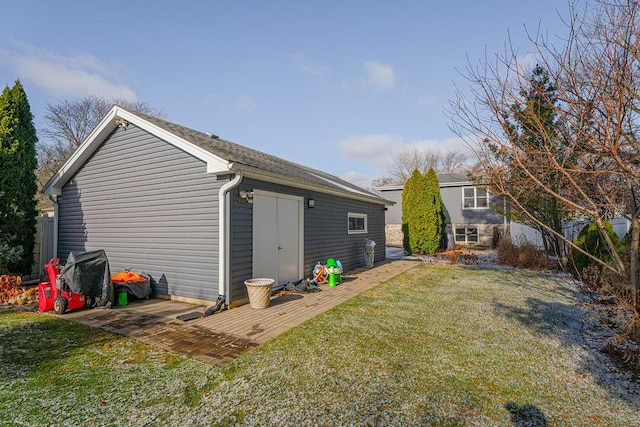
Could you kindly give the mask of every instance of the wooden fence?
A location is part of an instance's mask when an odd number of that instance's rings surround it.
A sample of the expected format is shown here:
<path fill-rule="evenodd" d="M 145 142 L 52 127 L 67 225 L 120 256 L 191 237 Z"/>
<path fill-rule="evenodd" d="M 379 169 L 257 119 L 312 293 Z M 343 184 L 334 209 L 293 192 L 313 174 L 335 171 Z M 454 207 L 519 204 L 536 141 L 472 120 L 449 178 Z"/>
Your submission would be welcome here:
<path fill-rule="evenodd" d="M 34 261 L 30 275 L 23 278 L 26 280 L 34 280 L 40 278 L 44 270 L 44 266 L 53 256 L 54 249 L 53 251 L 54 218 L 52 216 L 40 215 L 37 218 L 34 251 Z"/>

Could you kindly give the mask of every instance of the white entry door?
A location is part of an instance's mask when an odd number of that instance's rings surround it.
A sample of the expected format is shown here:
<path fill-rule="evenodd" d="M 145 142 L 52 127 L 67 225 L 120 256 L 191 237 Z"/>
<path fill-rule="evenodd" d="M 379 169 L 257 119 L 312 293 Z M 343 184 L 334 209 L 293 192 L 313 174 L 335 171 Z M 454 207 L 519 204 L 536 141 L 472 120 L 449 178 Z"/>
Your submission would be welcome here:
<path fill-rule="evenodd" d="M 264 277 L 276 279 L 274 286 L 281 286 L 290 281 L 297 281 L 303 276 L 303 198 L 268 192 L 254 190 L 253 207 L 253 278 Z"/>

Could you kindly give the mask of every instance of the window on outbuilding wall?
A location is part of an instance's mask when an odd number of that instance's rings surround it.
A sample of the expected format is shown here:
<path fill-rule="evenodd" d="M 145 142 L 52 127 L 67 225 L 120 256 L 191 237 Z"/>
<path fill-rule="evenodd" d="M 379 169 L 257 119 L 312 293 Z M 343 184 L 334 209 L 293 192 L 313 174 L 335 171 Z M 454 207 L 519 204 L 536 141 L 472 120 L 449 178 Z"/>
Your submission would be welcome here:
<path fill-rule="evenodd" d="M 362 234 L 367 233 L 367 214 L 352 213 L 348 213 L 348 234 Z"/>

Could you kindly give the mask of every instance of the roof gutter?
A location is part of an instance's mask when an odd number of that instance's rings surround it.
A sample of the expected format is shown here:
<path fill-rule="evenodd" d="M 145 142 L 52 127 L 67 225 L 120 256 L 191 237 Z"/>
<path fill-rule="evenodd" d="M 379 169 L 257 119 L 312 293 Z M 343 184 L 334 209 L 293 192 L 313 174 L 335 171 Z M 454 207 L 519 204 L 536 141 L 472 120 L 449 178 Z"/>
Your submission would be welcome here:
<path fill-rule="evenodd" d="M 225 184 L 220 188 L 219 195 L 219 258 L 218 263 L 219 275 L 218 279 L 219 287 L 219 295 L 223 296 L 225 300 L 225 304 L 229 304 L 228 296 L 230 295 L 230 277 L 229 273 L 230 265 L 229 261 L 230 243 L 230 206 L 228 194 L 230 190 L 238 186 L 243 179 L 243 175 L 242 171 L 238 171 L 233 179 Z"/>
<path fill-rule="evenodd" d="M 234 162 L 230 164 L 229 169 L 235 171 L 244 172 L 244 176 L 283 185 L 317 192 L 362 201 L 383 205 L 394 205 L 395 202 L 384 199 L 378 196 L 348 191 L 343 191 L 335 189 L 331 189 L 318 185 L 306 182 L 297 182 L 286 179 L 278 175 L 253 167 Z"/>

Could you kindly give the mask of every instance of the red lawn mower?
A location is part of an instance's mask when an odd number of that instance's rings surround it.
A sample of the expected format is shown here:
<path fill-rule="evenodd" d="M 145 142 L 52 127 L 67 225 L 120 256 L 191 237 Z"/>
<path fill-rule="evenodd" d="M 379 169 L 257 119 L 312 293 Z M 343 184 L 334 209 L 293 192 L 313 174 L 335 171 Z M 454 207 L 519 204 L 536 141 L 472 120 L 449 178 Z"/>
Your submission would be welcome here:
<path fill-rule="evenodd" d="M 86 298 L 84 295 L 72 292 L 70 289 L 62 290 L 58 290 L 59 258 L 55 258 L 50 260 L 45 266 L 46 274 L 47 272 L 48 282 L 40 282 L 38 288 L 38 304 L 40 313 L 53 309 L 56 314 L 62 314 L 68 310 L 80 308 L 84 308 L 86 303 Z"/>

